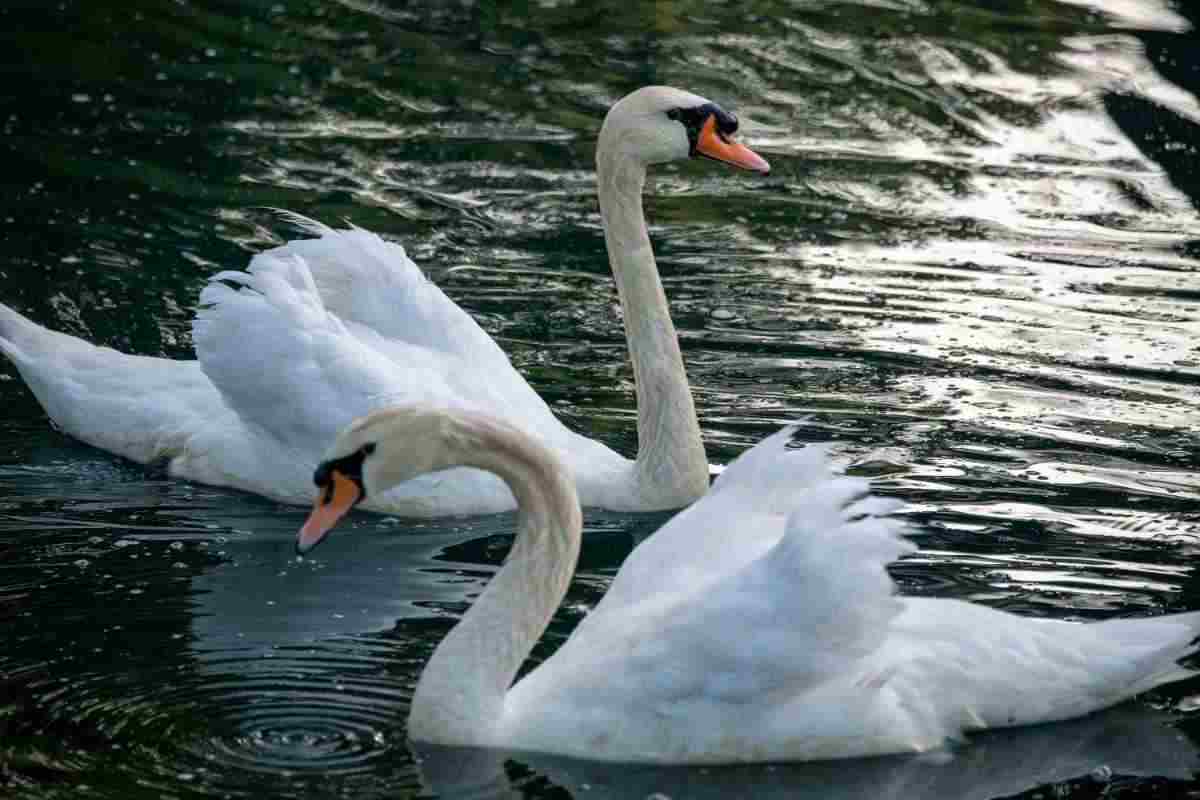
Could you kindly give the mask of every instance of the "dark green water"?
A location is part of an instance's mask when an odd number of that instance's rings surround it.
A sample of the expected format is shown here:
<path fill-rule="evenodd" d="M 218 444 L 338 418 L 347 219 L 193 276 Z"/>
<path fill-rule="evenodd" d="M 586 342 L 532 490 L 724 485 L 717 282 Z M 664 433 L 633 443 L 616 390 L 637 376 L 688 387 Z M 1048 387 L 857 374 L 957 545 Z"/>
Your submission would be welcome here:
<path fill-rule="evenodd" d="M 893 569 L 905 593 L 966 598 L 1029 614 L 1086 619 L 1200 609 L 1193 559 L 1200 550 L 1200 240 L 1198 18 L 1159 0 L 978 2 L 471 2 L 467 1 L 11 2 L 0 8 L 0 147 L 6 174 L 0 205 L 0 299 L 50 326 L 135 353 L 190 357 L 189 318 L 205 278 L 292 234 L 266 207 L 283 207 L 332 223 L 347 220 L 395 239 L 492 333 L 570 424 L 628 454 L 636 447 L 632 383 L 603 248 L 591 169 L 595 134 L 608 103 L 643 83 L 671 83 L 719 101 L 742 115 L 744 138 L 773 163 L 766 180 L 692 163 L 655 172 L 646 206 L 713 464 L 722 464 L 783 422 L 803 417 L 803 437 L 838 441 L 845 461 L 912 505 L 922 551 Z M 1200 729 L 1190 682 L 1086 723 L 986 737 L 948 759 L 720 770 L 610 770 L 567 762 L 427 753 L 419 770 L 401 727 L 413 683 L 434 643 L 476 595 L 509 544 L 511 517 L 413 523 L 364 515 L 304 563 L 292 560 L 291 541 L 304 512 L 244 495 L 172 481 L 59 436 L 6 362 L 0 380 L 0 797 L 407 797 L 434 790 L 450 796 L 703 797 L 1150 797 L 1199 789 Z M 663 518 L 591 513 L 580 573 L 538 656 L 544 657 L 597 598 L 633 544 Z"/>

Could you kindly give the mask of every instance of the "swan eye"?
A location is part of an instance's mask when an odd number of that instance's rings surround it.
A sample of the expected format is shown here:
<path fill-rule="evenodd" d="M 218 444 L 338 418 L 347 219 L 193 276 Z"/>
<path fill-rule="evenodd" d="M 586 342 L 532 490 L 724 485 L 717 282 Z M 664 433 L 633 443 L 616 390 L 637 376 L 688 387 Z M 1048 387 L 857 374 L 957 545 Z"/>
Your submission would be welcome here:
<path fill-rule="evenodd" d="M 724 135 L 728 136 L 737 132 L 739 125 L 736 115 L 717 106 L 713 106 L 718 132 Z"/>
<path fill-rule="evenodd" d="M 366 458 L 376 451 L 377 443 L 371 442 L 365 444 L 358 449 L 345 456 L 320 463 L 313 474 L 313 482 L 318 488 L 325 489 L 333 486 L 335 477 L 339 475 L 351 480 L 358 486 L 362 497 L 366 497 L 363 485 L 363 464 Z"/>
<path fill-rule="evenodd" d="M 723 140 L 728 141 L 728 137 L 736 133 L 739 125 L 736 115 L 725 110 L 715 103 L 707 103 L 689 108 L 676 108 L 666 111 L 667 117 L 683 124 L 687 132 L 693 155 L 702 129 L 710 117 L 714 119 L 716 131 Z"/>

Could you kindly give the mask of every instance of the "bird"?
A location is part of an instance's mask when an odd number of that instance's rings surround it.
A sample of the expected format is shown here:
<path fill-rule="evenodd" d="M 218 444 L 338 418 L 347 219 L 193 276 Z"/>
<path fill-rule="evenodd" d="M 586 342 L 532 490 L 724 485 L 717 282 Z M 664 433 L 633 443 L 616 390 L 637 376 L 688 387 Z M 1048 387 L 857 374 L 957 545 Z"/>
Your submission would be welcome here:
<path fill-rule="evenodd" d="M 473 604 L 436 647 L 420 675 L 408 714 L 409 740 L 436 746 L 493 748 L 603 761 L 666 764 L 712 764 L 833 759 L 933 751 L 974 731 L 1068 720 L 1118 703 L 1154 687 L 1193 675 L 1178 660 L 1195 652 L 1200 612 L 1087 623 L 1029 618 L 957 599 L 901 596 L 887 571 L 888 564 L 913 551 L 898 499 L 872 496 L 868 480 L 834 473 L 827 445 L 793 446 L 794 426 L 771 435 L 732 461 L 706 493 L 635 547 L 602 597 L 559 649 L 514 683 L 514 679 L 565 595 L 580 551 L 582 514 L 570 472 L 551 449 L 505 421 L 474 411 L 417 405 L 378 410 L 352 423 L 335 439 L 313 476 L 318 496 L 295 541 L 298 553 L 310 553 L 354 505 L 416 475 L 467 465 L 499 475 L 518 500 L 515 537 L 506 559 Z"/>
<path fill-rule="evenodd" d="M 599 203 L 609 259 L 619 295 L 636 385 L 639 451 L 632 460 L 564 425 L 476 321 L 425 277 L 400 246 L 362 228 L 335 229 L 294 214 L 290 218 L 310 235 L 256 255 L 245 271 L 219 271 L 202 290 L 192 329 L 197 360 L 175 360 L 124 354 L 43 328 L 7 306 L 0 305 L 0 350 L 12 361 L 54 424 L 79 440 L 140 463 L 164 463 L 172 476 L 246 491 L 302 506 L 311 500 L 309 477 L 321 454 L 319 443 L 328 441 L 347 423 L 373 409 L 411 401 L 484 411 L 502 417 L 554 449 L 569 468 L 585 505 L 621 511 L 677 509 L 701 496 L 709 484 L 709 468 L 679 345 L 645 225 L 641 198 L 648 166 L 699 156 L 765 175 L 769 163 L 737 140 L 738 118 L 709 99 L 672 87 L 649 86 L 625 95 L 608 110 L 598 137 L 596 160 Z M 371 497 L 365 509 L 421 518 L 511 510 L 516 502 L 502 481 L 478 470 L 462 469 L 422 478 Z"/>

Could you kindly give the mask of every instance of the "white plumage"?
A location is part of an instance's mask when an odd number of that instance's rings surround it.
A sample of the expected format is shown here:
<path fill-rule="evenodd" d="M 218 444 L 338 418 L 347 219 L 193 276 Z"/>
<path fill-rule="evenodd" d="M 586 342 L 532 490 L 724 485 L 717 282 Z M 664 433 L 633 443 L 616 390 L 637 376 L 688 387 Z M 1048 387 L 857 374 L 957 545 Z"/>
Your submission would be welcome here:
<path fill-rule="evenodd" d="M 408 724 L 411 738 L 436 744 L 497 747 L 591 759 L 664 763 L 716 763 L 841 758 L 932 750 L 973 730 L 1065 720 L 1104 708 L 1158 685 L 1191 675 L 1177 661 L 1194 651 L 1200 613 L 1083 624 L 1023 617 L 956 600 L 900 597 L 885 568 L 912 549 L 892 501 L 870 496 L 867 480 L 835 475 L 823 446 L 789 448 L 790 430 L 771 436 L 733 462 L 707 494 L 635 548 L 602 599 L 555 654 L 513 685 L 512 680 L 564 595 L 578 552 L 581 521 L 567 473 L 552 453 L 501 421 L 457 411 L 407 407 L 374 413 L 340 436 L 327 455 L 331 466 L 361 453 L 361 486 L 367 495 L 411 474 L 466 463 L 501 475 L 521 499 L 517 537 L 506 562 L 458 625 L 439 644 L 419 680 Z M 306 539 L 311 547 L 333 521 L 319 501 L 312 520 L 325 519 Z"/>
<path fill-rule="evenodd" d="M 631 463 L 603 445 L 569 431 L 511 365 L 496 343 L 463 311 L 422 275 L 400 247 L 362 229 L 335 230 L 294 217 L 318 238 L 294 241 L 254 256 L 246 272 L 221 272 L 204 288 L 192 330 L 198 361 L 181 361 L 127 355 L 42 328 L 0 305 L 0 349 L 14 362 L 49 415 L 67 434 L 140 463 L 166 459 L 172 474 L 205 483 L 236 487 L 286 502 L 307 504 L 312 496 L 311 476 L 324 444 L 355 417 L 396 402 L 436 402 L 451 407 L 506 409 L 513 420 L 595 476 L 623 476 Z M 499 480 L 475 470 L 425 477 L 373 500 L 370 508 L 415 516 L 496 511 L 513 507 L 511 495 Z"/>
<path fill-rule="evenodd" d="M 373 409 L 401 402 L 432 403 L 454 408 L 495 409 L 563 455 L 577 469 L 592 475 L 623 476 L 631 463 L 608 448 L 567 429 L 511 365 L 506 355 L 472 318 L 422 275 L 400 247 L 360 228 L 338 231 L 304 221 L 319 238 L 296 241 L 253 258 L 247 273 L 222 272 L 204 289 L 193 329 L 197 356 L 227 407 L 257 435 L 256 451 L 271 457 L 279 453 L 299 468 L 285 483 L 295 490 L 280 499 L 306 504 L 311 498 L 311 474 L 324 444 L 353 419 Z M 463 469 L 418 479 L 372 500 L 367 507 L 418 516 L 446 513 L 482 513 L 512 508 L 514 502 L 506 487 L 492 475 Z M 267 493 L 280 482 L 283 464 L 270 462 L 252 472 L 273 478 L 270 484 L 252 490 Z"/>
<path fill-rule="evenodd" d="M 647 165 L 690 157 L 689 131 L 669 112 L 707 105 L 704 99 L 669 87 L 647 87 L 619 101 L 606 117 L 597 151 L 598 190 L 610 260 L 622 304 L 638 391 L 639 453 L 634 461 L 566 428 L 512 366 L 500 347 L 459 307 L 425 277 L 400 246 L 359 228 L 338 230 L 292 215 L 311 236 L 256 255 L 245 272 L 220 272 L 203 291 L 192 330 L 198 361 L 176 361 L 125 355 L 41 328 L 11 309 L 0 305 L 0 349 L 13 361 L 51 418 L 66 432 L 86 442 L 139 462 L 166 459 L 172 475 L 242 489 L 287 502 L 304 503 L 311 497 L 310 478 L 323 446 L 351 419 L 394 403 L 420 403 L 483 411 L 500 416 L 554 450 L 571 471 L 585 505 L 624 510 L 679 508 L 702 494 L 708 484 L 708 467 L 680 352 L 645 227 L 640 198 Z M 515 501 L 501 481 L 476 470 L 461 469 L 423 478 L 368 499 L 366 508 L 416 516 L 511 510 Z M 738 166 L 765 172 L 766 163 L 739 144 L 712 135 L 713 146 Z"/>
<path fill-rule="evenodd" d="M 506 717 L 496 739 L 507 746 L 590 758 L 678 763 L 822 759 L 929 750 L 972 730 L 1061 720 L 1089 713 L 1191 673 L 1176 664 L 1200 631 L 1200 613 L 1084 625 L 1022 617 L 955 600 L 899 597 L 884 567 L 915 547 L 902 538 L 902 522 L 885 516 L 899 504 L 867 495 L 868 481 L 832 475 L 824 447 L 784 450 L 790 431 L 782 431 L 751 449 L 725 471 L 713 490 L 642 543 L 625 562 L 605 597 L 554 656 L 515 686 L 506 699 Z"/>

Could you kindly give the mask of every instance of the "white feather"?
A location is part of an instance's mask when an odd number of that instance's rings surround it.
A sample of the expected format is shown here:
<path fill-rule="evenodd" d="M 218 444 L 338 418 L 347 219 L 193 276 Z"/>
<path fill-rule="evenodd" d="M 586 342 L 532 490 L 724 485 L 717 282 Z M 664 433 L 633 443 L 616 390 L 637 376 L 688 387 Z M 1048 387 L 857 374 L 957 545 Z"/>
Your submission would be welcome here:
<path fill-rule="evenodd" d="M 640 202 L 646 164 L 689 157 L 685 129 L 666 112 L 699 98 L 661 86 L 627 96 L 609 112 L 598 149 L 599 190 L 610 260 L 623 306 L 638 388 L 639 454 L 633 461 L 565 427 L 476 322 L 424 276 L 400 246 L 359 228 L 335 229 L 293 214 L 284 215 L 310 236 L 254 256 L 246 272 L 220 272 L 203 291 L 193 330 L 198 363 L 128 356 L 47 331 L 0 305 L 0 347 L 14 362 L 52 419 L 71 435 L 136 461 L 167 458 L 173 475 L 243 489 L 288 502 L 305 503 L 312 498 L 311 474 L 325 448 L 345 422 L 387 404 L 418 403 L 491 412 L 545 443 L 569 466 L 585 504 L 626 511 L 680 508 L 702 494 L 708 483 L 708 466 L 676 336 L 649 243 Z M 510 491 L 494 477 L 470 469 L 423 478 L 367 500 L 365 508 L 419 516 L 500 511 L 515 506 Z M 633 157 L 633 168 L 613 169 Z"/>
<path fill-rule="evenodd" d="M 614 761 L 705 763 L 842 758 L 931 750 L 977 729 L 1049 722 L 1084 715 L 1191 673 L 1176 662 L 1194 651 L 1200 613 L 1087 624 L 1023 617 L 956 600 L 900 597 L 886 569 L 889 563 L 916 549 L 904 537 L 895 501 L 870 496 L 867 481 L 833 473 L 824 447 L 789 448 L 789 431 L 770 437 L 734 462 L 710 492 L 635 548 L 601 600 L 553 655 L 513 685 L 513 678 L 560 603 L 575 567 L 582 520 L 569 477 L 553 455 L 517 430 L 483 415 L 407 406 L 372 415 L 340 435 L 333 458 L 356 452 L 368 441 L 376 445 L 363 462 L 367 485 L 379 488 L 422 471 L 460 464 L 482 466 L 503 477 L 522 499 L 512 552 L 472 608 L 436 648 L 413 694 L 408 733 L 418 741 L 452 745 L 488 746 Z"/>
<path fill-rule="evenodd" d="M 734 462 L 706 497 L 682 512 L 634 550 L 604 597 L 561 649 L 509 691 L 501 736 L 507 746 L 600 759 L 685 763 L 841 758 L 930 750 L 975 729 L 1049 722 L 1087 714 L 1192 673 L 1175 662 L 1195 649 L 1200 613 L 1086 624 L 1027 618 L 953 600 L 899 597 L 885 566 L 915 549 L 894 513 L 899 502 L 867 495 L 867 481 L 832 474 L 825 447 L 785 448 L 789 430 L 766 439 Z"/>

